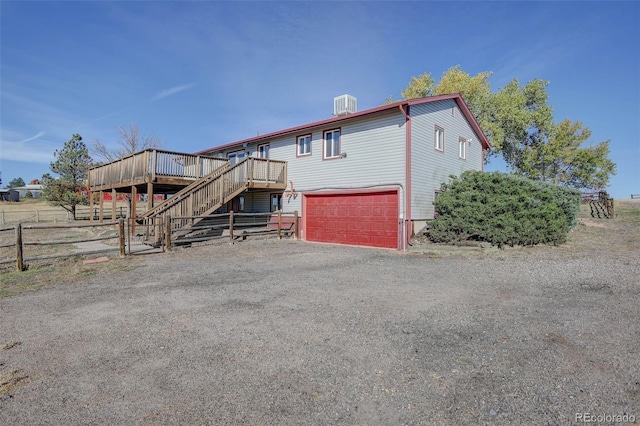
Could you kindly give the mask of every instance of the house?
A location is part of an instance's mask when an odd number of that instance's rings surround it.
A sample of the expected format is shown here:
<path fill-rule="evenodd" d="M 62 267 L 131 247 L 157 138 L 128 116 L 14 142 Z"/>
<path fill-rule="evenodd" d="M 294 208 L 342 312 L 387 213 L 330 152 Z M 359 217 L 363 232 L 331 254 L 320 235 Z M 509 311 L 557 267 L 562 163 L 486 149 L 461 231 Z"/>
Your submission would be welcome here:
<path fill-rule="evenodd" d="M 27 185 L 13 188 L 13 189 L 18 191 L 21 198 L 26 198 L 28 193 L 30 193 L 32 198 L 39 198 L 41 194 L 42 190 L 42 185 L 40 184 L 29 184 Z"/>
<path fill-rule="evenodd" d="M 287 186 L 285 190 L 276 188 L 243 191 L 219 209 L 245 212 L 298 212 L 300 216 L 300 239 L 312 241 L 405 249 L 412 235 L 434 217 L 434 201 L 442 184 L 452 175 L 458 175 L 467 170 L 483 170 L 484 152 L 491 146 L 460 94 L 451 94 L 397 102 L 358 112 L 355 108 L 355 98 L 345 95 L 334 99 L 334 118 L 319 121 L 202 150 L 194 155 L 227 159 L 232 166 L 248 158 L 286 161 Z"/>
<path fill-rule="evenodd" d="M 11 189 L 0 189 L 0 201 L 7 201 L 18 202 L 20 197 L 19 193 L 17 190 Z"/>
<path fill-rule="evenodd" d="M 160 230 L 166 225 L 179 236 L 212 213 L 229 211 L 245 213 L 256 212 L 299 213 L 299 238 L 310 241 L 406 249 L 412 235 L 434 217 L 434 202 L 442 183 L 467 170 L 482 170 L 485 150 L 491 146 L 459 93 L 397 102 L 358 112 L 355 98 L 347 95 L 334 98 L 334 116 L 328 119 L 282 130 L 210 148 L 191 154 L 154 149 L 149 149 L 88 170 L 88 187 L 93 195 L 89 203 L 99 200 L 101 213 L 106 191 L 111 191 L 111 209 L 115 212 L 117 193 L 130 193 L 134 213 L 139 193 L 146 193 L 146 212 L 132 219 L 132 228 L 139 222 L 154 235 L 156 244 L 162 237 Z M 155 194 L 173 195 L 159 203 L 154 203 Z"/>

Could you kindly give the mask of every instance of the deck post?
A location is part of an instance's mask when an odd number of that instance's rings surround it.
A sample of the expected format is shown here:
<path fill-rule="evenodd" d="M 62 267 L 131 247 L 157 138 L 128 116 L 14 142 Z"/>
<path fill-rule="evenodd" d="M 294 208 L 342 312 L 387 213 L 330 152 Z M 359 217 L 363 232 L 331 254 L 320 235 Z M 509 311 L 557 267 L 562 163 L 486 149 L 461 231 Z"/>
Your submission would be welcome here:
<path fill-rule="evenodd" d="M 116 220 L 117 208 L 116 210 L 117 197 L 117 193 L 115 188 L 112 188 L 112 194 L 111 221 L 115 221 Z"/>
<path fill-rule="evenodd" d="M 154 149 L 152 151 L 152 173 L 151 177 L 152 181 L 155 180 L 156 176 L 157 160 L 157 151 L 158 150 Z"/>
<path fill-rule="evenodd" d="M 165 245 L 166 251 L 171 251 L 171 215 L 166 215 L 165 224 L 165 232 L 164 230 L 165 236 Z"/>
<path fill-rule="evenodd" d="M 296 241 L 298 238 L 298 210 L 294 211 L 294 222 L 293 226 L 294 238 Z"/>
<path fill-rule="evenodd" d="M 99 213 L 98 220 L 99 218 L 99 223 L 103 223 L 104 219 L 104 191 L 100 191 L 99 194 L 100 197 L 99 202 Z"/>
<path fill-rule="evenodd" d="M 89 191 L 89 204 L 90 208 L 89 213 L 89 218 L 90 222 L 94 222 L 94 202 L 93 198 L 94 194 L 92 191 Z"/>
<path fill-rule="evenodd" d="M 131 226 L 131 232 L 135 234 L 136 221 L 137 213 L 137 187 L 132 185 L 131 190 L 131 210 L 130 214 Z"/>
<path fill-rule="evenodd" d="M 24 271 L 23 247 L 22 236 L 22 232 L 21 223 L 18 223 L 15 228 L 16 244 L 16 267 L 19 272 Z"/>
<path fill-rule="evenodd" d="M 277 235 L 278 239 L 281 239 L 282 220 L 282 212 L 280 209 L 278 212 L 278 220 Z"/>
<path fill-rule="evenodd" d="M 119 240 L 119 256 L 122 258 L 126 257 L 125 256 L 125 232 L 124 219 L 120 218 L 118 222 Z"/>
<path fill-rule="evenodd" d="M 265 182 L 267 187 L 269 187 L 270 177 L 270 163 L 268 159 L 266 161 L 266 180 Z"/>
<path fill-rule="evenodd" d="M 147 184 L 147 194 L 148 198 L 147 203 L 147 211 L 152 209 L 153 207 L 153 183 L 149 182 Z"/>
<path fill-rule="evenodd" d="M 234 220 L 234 213 L 232 209 L 229 214 L 229 236 L 230 240 L 229 242 L 230 244 L 234 244 L 233 228 Z"/>

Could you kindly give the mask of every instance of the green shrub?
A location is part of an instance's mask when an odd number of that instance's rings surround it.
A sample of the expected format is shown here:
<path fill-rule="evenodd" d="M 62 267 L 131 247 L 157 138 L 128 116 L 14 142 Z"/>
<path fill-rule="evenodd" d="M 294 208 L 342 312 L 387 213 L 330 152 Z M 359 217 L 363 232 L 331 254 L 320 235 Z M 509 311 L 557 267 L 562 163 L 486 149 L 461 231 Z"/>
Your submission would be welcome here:
<path fill-rule="evenodd" d="M 453 243 L 468 240 L 486 241 L 499 246 L 510 245 L 560 244 L 566 241 L 567 232 L 575 223 L 580 201 L 579 191 L 529 179 L 519 176 L 495 172 L 487 173 L 476 171 L 467 171 L 458 178 L 453 177 L 451 183 L 443 184 L 435 205 L 440 216 L 433 221 L 429 236 L 432 241 Z"/>

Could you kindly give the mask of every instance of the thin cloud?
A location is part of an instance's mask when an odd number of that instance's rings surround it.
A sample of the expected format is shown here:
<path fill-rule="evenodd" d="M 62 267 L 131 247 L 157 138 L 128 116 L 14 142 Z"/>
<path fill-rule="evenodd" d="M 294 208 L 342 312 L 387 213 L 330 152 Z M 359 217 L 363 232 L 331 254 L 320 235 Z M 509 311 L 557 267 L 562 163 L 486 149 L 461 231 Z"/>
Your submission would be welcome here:
<path fill-rule="evenodd" d="M 16 142 L 16 144 L 20 144 L 30 142 L 39 138 L 45 135 L 46 134 L 44 131 L 40 131 L 35 135 L 29 138 Z"/>
<path fill-rule="evenodd" d="M 152 98 L 152 101 L 156 101 L 173 95 L 188 89 L 192 87 L 195 83 L 185 85 L 173 87 L 162 91 L 156 95 Z"/>
<path fill-rule="evenodd" d="M 53 153 L 48 151 L 41 146 L 33 145 L 23 145 L 22 142 L 10 142 L 2 141 L 2 161 L 14 161 L 26 163 L 30 163 L 47 164 L 53 160 Z"/>

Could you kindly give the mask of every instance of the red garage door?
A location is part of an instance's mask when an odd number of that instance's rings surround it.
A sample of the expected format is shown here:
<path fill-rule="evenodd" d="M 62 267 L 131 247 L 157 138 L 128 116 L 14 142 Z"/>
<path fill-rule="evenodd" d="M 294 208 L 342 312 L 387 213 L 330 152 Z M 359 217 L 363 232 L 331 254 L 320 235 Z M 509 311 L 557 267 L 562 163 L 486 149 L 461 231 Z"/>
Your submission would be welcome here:
<path fill-rule="evenodd" d="M 394 248 L 398 248 L 398 194 L 396 190 L 387 192 L 378 192 L 346 194 L 321 194 L 305 195 L 305 209 L 303 213 L 306 218 L 306 239 L 312 241 Z"/>

